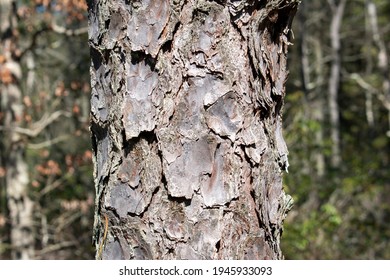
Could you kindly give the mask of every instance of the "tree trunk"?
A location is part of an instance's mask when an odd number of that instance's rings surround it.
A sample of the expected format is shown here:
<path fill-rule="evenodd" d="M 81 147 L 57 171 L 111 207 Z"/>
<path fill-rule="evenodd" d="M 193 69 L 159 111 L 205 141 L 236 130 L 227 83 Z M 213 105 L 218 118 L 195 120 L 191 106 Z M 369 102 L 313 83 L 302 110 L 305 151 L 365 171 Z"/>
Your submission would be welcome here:
<path fill-rule="evenodd" d="M 97 259 L 281 259 L 280 243 L 283 219 L 291 206 L 291 198 L 282 190 L 282 172 L 288 168 L 287 150 L 282 134 L 281 111 L 285 92 L 284 85 L 287 77 L 286 58 L 290 26 L 299 1 L 284 0 L 262 1 L 151 0 L 137 1 L 90 0 L 89 5 L 89 40 L 92 60 L 91 71 L 92 94 L 91 101 L 91 128 L 95 159 L 96 208 L 94 231 Z"/>
<path fill-rule="evenodd" d="M 28 194 L 28 186 L 29 180 L 27 163 L 25 161 L 25 142 L 15 128 L 20 127 L 23 122 L 23 109 L 22 94 L 19 83 L 22 77 L 21 67 L 18 60 L 18 53 L 16 23 L 16 5 L 15 1 L 5 0 L 0 2 L 1 19 L 1 34 L 2 44 L 0 48 L 1 59 L 0 66 L 1 86 L 0 90 L 1 96 L 2 128 L 3 145 L 2 160 L 4 162 L 6 171 L 6 186 L 7 200 L 10 219 L 11 259 L 31 259 L 34 254 L 33 215 L 33 203 Z"/>
<path fill-rule="evenodd" d="M 366 4 L 367 6 L 367 12 L 369 23 L 372 32 L 373 42 L 377 45 L 378 51 L 378 65 L 380 70 L 383 77 L 383 84 L 382 84 L 384 104 L 388 111 L 389 129 L 389 134 L 390 132 L 390 80 L 389 59 L 388 54 L 385 43 L 381 37 L 378 25 L 377 11 L 376 4 L 372 1 L 368 0 Z"/>
<path fill-rule="evenodd" d="M 300 10 L 298 19 L 299 27 L 299 38 L 298 45 L 301 68 L 300 72 L 302 87 L 305 98 L 305 113 L 306 117 L 318 123 L 323 125 L 324 117 L 324 107 L 322 95 L 321 86 L 323 79 L 323 68 L 321 45 L 317 38 L 309 35 L 312 34 L 308 29 L 309 25 L 306 18 L 309 10 L 306 2 L 300 3 Z M 313 154 L 316 169 L 317 179 L 321 179 L 324 175 L 325 171 L 325 157 L 322 151 L 323 143 L 323 134 L 322 125 L 320 125 L 320 128 L 315 131 L 315 144 L 320 147 L 318 151 Z M 313 46 L 311 51 L 314 53 L 314 59 L 310 57 L 310 51 L 309 41 L 312 41 Z M 310 79 L 313 71 L 315 79 Z M 309 167 L 312 164 L 308 163 Z"/>
<path fill-rule="evenodd" d="M 339 117 L 338 96 L 341 72 L 341 53 L 340 55 L 341 46 L 340 31 L 346 0 L 340 0 L 338 4 L 329 1 L 333 15 L 331 20 L 330 33 L 332 52 L 331 72 L 329 78 L 329 93 L 328 102 L 330 118 L 330 130 L 332 145 L 331 163 L 332 167 L 337 168 L 339 167 L 341 162 L 340 145 L 340 133 L 339 129 L 340 125 Z"/>

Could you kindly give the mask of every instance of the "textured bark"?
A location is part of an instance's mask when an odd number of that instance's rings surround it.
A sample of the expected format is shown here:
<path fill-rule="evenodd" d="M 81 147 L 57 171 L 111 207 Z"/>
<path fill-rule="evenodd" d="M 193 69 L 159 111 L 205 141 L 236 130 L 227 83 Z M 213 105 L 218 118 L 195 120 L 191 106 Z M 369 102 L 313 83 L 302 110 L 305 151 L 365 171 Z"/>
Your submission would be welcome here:
<path fill-rule="evenodd" d="M 286 146 L 282 134 L 281 110 L 285 92 L 284 85 L 287 77 L 286 58 L 290 25 L 299 1 L 213 1 L 197 0 L 89 1 L 89 40 L 92 58 L 91 73 L 92 92 L 91 103 L 91 127 L 95 158 L 96 207 L 94 233 L 98 258 L 109 259 L 280 259 L 282 255 L 279 245 L 283 219 L 291 204 L 291 198 L 284 194 L 282 187 L 282 172 L 288 167 Z"/>
<path fill-rule="evenodd" d="M 11 254 L 12 259 L 31 259 L 34 254 L 33 219 L 33 203 L 28 194 L 28 186 L 29 180 L 27 163 L 25 161 L 25 143 L 20 134 L 15 131 L 15 127 L 20 127 L 23 121 L 23 109 L 22 94 L 19 82 L 22 77 L 21 67 L 18 60 L 18 56 L 16 22 L 16 16 L 15 1 L 5 0 L 0 2 L 0 10 L 1 34 L 2 44 L 0 48 L 0 53 L 3 57 L 0 67 L 1 81 L 0 87 L 1 99 L 1 112 L 3 112 L 2 126 L 2 144 L 4 149 L 1 154 L 6 170 L 6 188 L 8 207 L 10 218 L 10 236 L 12 249 Z"/>

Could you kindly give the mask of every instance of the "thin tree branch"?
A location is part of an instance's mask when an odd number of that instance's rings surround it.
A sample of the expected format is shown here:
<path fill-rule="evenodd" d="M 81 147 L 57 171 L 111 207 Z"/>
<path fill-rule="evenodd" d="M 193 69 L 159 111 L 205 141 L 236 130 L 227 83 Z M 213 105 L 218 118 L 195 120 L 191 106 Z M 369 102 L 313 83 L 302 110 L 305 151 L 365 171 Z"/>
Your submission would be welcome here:
<path fill-rule="evenodd" d="M 49 31 L 50 29 L 46 26 L 42 28 L 33 33 L 32 38 L 30 43 L 27 47 L 22 50 L 19 56 L 19 58 L 22 58 L 27 52 L 31 50 L 36 46 L 37 40 L 39 36 L 40 35 L 45 32 Z"/>
<path fill-rule="evenodd" d="M 50 139 L 46 141 L 39 143 L 29 143 L 27 146 L 27 148 L 36 150 L 44 148 L 57 144 L 70 138 L 70 135 L 62 135 L 52 139 Z"/>
<path fill-rule="evenodd" d="M 58 25 L 53 21 L 50 26 L 46 26 L 46 25 L 42 28 L 33 33 L 31 41 L 29 45 L 20 53 L 19 58 L 23 57 L 27 52 L 35 47 L 37 42 L 38 37 L 43 33 L 48 31 L 52 31 L 58 34 L 60 34 L 68 36 L 77 36 L 88 33 L 88 27 L 84 27 L 76 29 L 68 29 L 62 26 Z"/>
<path fill-rule="evenodd" d="M 12 130 L 20 134 L 23 134 L 30 137 L 37 137 L 45 128 L 56 120 L 61 116 L 71 117 L 71 113 L 61 110 L 60 110 L 48 115 L 46 112 L 43 116 L 39 121 L 33 124 L 31 129 L 19 127 L 10 127 L 0 126 L 0 131 Z"/>
<path fill-rule="evenodd" d="M 357 82 L 358 85 L 364 89 L 371 92 L 376 95 L 378 99 L 382 102 L 385 108 L 390 111 L 390 101 L 387 100 L 385 94 L 384 94 L 380 91 L 371 85 L 362 78 L 360 74 L 356 73 L 353 73 L 349 75 L 350 78 Z"/>
<path fill-rule="evenodd" d="M 64 176 L 47 185 L 39 192 L 40 196 L 43 196 L 52 191 L 55 189 L 59 188 L 60 186 L 64 184 L 64 183 L 67 179 L 67 176 Z"/>
<path fill-rule="evenodd" d="M 68 29 L 62 26 L 58 25 L 53 21 L 51 24 L 51 30 L 59 34 L 63 34 L 67 36 L 80 36 L 78 35 L 86 34 L 88 31 L 88 27 L 83 27 L 76 29 Z"/>
<path fill-rule="evenodd" d="M 42 258 L 46 254 L 56 251 L 66 248 L 71 247 L 77 245 L 77 243 L 73 241 L 67 241 L 51 245 L 44 248 L 42 250 L 37 253 L 37 256 Z"/>

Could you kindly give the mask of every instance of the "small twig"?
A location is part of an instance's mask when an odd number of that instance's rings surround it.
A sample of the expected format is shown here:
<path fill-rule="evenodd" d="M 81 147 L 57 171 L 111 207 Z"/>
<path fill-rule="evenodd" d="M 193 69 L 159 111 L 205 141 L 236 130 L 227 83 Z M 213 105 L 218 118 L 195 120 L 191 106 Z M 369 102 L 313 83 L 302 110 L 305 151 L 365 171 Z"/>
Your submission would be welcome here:
<path fill-rule="evenodd" d="M 62 34 L 68 36 L 76 36 L 80 35 L 85 34 L 88 32 L 88 27 L 83 27 L 76 29 L 68 29 L 62 26 L 57 25 L 54 21 L 53 21 L 51 25 L 51 29 L 55 32 L 59 34 Z"/>
<path fill-rule="evenodd" d="M 39 192 L 40 196 L 46 195 L 48 193 L 59 187 L 64 183 L 67 178 L 68 177 L 62 177 L 58 179 L 50 184 L 46 185 L 46 187 L 44 188 Z"/>
<path fill-rule="evenodd" d="M 387 100 L 385 95 L 380 91 L 371 85 L 367 82 L 357 73 L 354 73 L 349 75 L 350 78 L 357 82 L 358 85 L 364 89 L 369 91 L 376 95 L 378 99 L 382 102 L 385 108 L 390 111 L 390 102 L 388 101 Z"/>
<path fill-rule="evenodd" d="M 76 242 L 70 241 L 66 241 L 68 242 L 57 243 L 59 244 L 54 244 L 50 246 L 48 246 L 42 249 L 37 255 L 40 257 L 44 257 L 44 255 L 54 251 L 56 251 L 60 250 L 64 248 L 75 246 L 77 245 Z"/>
<path fill-rule="evenodd" d="M 0 131 L 5 131 L 7 130 L 16 132 L 33 138 L 39 135 L 46 127 L 52 123 L 61 116 L 71 117 L 71 113 L 61 110 L 59 110 L 49 115 L 45 113 L 43 117 L 37 122 L 32 125 L 33 129 L 18 127 L 12 127 L 0 126 Z"/>
<path fill-rule="evenodd" d="M 107 236 L 108 228 L 108 217 L 105 213 L 104 215 L 105 221 L 104 227 L 104 231 L 103 238 L 101 244 L 99 248 L 97 259 L 102 259 L 102 257 L 103 247 L 104 247 Z"/>
<path fill-rule="evenodd" d="M 61 142 L 68 139 L 71 136 L 67 135 L 62 135 L 52 139 L 50 139 L 46 141 L 39 143 L 29 143 L 27 146 L 28 149 L 36 149 L 34 150 L 45 148 Z"/>

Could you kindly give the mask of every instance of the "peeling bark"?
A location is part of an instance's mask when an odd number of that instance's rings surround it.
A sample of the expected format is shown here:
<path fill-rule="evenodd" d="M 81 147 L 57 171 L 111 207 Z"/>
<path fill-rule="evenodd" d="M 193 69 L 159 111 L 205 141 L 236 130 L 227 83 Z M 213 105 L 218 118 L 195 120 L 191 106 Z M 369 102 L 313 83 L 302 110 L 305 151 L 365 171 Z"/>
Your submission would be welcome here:
<path fill-rule="evenodd" d="M 282 255 L 279 244 L 283 220 L 291 205 L 291 198 L 284 194 L 282 187 L 282 173 L 288 166 L 286 145 L 283 139 L 281 111 L 285 90 L 288 34 L 299 1 L 212 1 L 198 0 L 100 1 L 89 1 L 89 40 L 92 60 L 91 69 L 92 96 L 91 101 L 91 128 L 95 157 L 96 206 L 94 235 L 98 258 L 107 259 L 281 259 Z M 108 216 L 108 235 L 104 238 L 104 216 Z"/>

